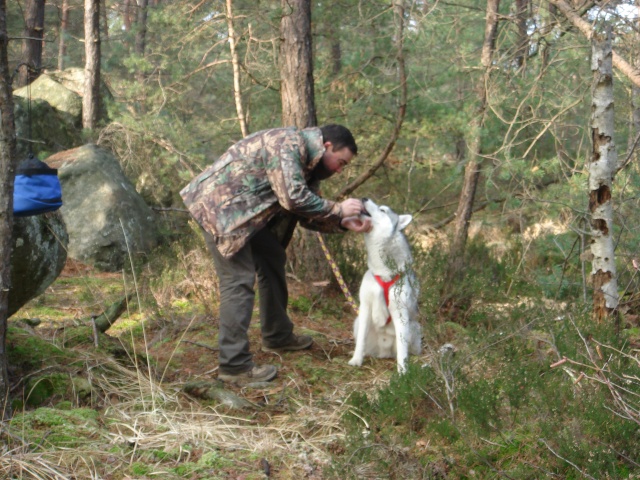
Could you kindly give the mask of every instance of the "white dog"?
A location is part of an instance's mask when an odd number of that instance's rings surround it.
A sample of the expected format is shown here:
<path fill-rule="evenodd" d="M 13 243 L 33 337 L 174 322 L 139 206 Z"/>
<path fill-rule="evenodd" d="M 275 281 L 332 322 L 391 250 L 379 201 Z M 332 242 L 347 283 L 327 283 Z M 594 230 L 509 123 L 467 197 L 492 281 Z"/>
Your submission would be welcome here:
<path fill-rule="evenodd" d="M 412 220 L 412 215 L 398 215 L 386 206 L 378 206 L 370 199 L 363 199 L 364 208 L 372 221 L 372 230 L 364 235 L 367 253 L 368 270 L 363 278 L 359 293 L 360 301 L 359 313 L 354 323 L 355 351 L 348 365 L 361 366 L 365 355 L 381 358 L 392 358 L 396 356 L 398 372 L 402 373 L 406 371 L 409 354 L 419 354 L 421 350 L 421 327 L 417 320 L 417 299 L 419 292 L 419 287 L 412 269 L 412 258 L 408 242 L 402 231 Z"/>

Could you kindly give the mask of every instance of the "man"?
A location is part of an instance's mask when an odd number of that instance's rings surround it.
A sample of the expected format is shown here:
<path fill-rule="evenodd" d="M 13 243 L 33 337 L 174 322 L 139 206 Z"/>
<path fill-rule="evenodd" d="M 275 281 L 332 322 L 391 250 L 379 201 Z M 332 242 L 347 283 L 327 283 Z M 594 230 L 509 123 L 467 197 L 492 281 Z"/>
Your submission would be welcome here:
<path fill-rule="evenodd" d="M 363 206 L 359 199 L 350 198 L 339 203 L 321 198 L 317 193 L 319 182 L 342 170 L 357 153 L 357 145 L 350 131 L 341 125 L 327 125 L 320 128 L 279 128 L 260 131 L 239 141 L 181 191 L 186 206 L 203 229 L 207 245 L 213 257 L 220 288 L 219 379 L 238 384 L 272 380 L 278 373 L 274 365 L 254 365 L 249 347 L 248 332 L 255 298 L 254 287 L 256 273 L 258 278 L 260 316 L 263 350 L 280 352 L 308 349 L 314 341 L 311 337 L 293 334 L 293 324 L 286 312 L 288 295 L 285 273 L 286 255 L 285 251 L 297 222 L 308 228 L 330 233 L 347 231 L 365 232 L 372 228 L 369 219 L 359 219 Z"/>

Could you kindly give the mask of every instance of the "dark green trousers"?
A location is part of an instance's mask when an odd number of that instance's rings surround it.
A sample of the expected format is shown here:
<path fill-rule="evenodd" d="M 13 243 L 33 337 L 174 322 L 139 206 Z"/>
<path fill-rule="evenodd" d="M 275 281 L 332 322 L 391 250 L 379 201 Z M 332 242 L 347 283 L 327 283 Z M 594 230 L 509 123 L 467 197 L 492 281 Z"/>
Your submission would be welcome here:
<path fill-rule="evenodd" d="M 238 252 L 230 258 L 223 257 L 218 251 L 213 237 L 205 232 L 207 246 L 213 257 L 215 267 L 219 280 L 220 302 L 219 337 L 219 369 L 221 373 L 236 374 L 250 370 L 254 366 L 248 336 L 255 298 L 254 288 L 257 276 L 262 343 L 270 348 L 284 344 L 293 332 L 293 324 L 287 313 L 288 291 L 285 274 L 286 250 L 272 229 L 265 228 L 260 231 Z"/>

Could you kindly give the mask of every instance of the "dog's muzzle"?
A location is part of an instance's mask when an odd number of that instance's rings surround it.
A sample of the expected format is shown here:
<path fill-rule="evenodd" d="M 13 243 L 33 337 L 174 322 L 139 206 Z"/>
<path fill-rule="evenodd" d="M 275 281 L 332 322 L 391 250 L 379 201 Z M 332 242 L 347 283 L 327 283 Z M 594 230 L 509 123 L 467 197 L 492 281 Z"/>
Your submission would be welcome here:
<path fill-rule="evenodd" d="M 369 212 L 367 211 L 365 206 L 365 202 L 369 200 L 369 199 L 365 197 L 361 199 L 361 200 L 363 207 L 361 214 L 362 215 L 371 217 L 369 216 L 371 216 Z"/>

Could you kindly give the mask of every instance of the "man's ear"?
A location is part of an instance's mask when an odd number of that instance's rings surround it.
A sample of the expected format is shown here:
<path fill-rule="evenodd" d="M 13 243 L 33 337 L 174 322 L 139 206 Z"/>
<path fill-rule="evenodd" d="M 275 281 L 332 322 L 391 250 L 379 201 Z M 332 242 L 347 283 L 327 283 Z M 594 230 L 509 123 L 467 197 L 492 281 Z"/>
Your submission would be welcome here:
<path fill-rule="evenodd" d="M 325 141 L 323 144 L 323 145 L 327 151 L 328 149 L 329 151 L 329 147 L 331 147 L 331 151 L 333 151 L 333 146 L 332 142 L 328 141 Z"/>
<path fill-rule="evenodd" d="M 406 214 L 399 216 L 399 220 L 398 225 L 399 230 L 403 230 L 412 220 L 412 215 Z"/>

